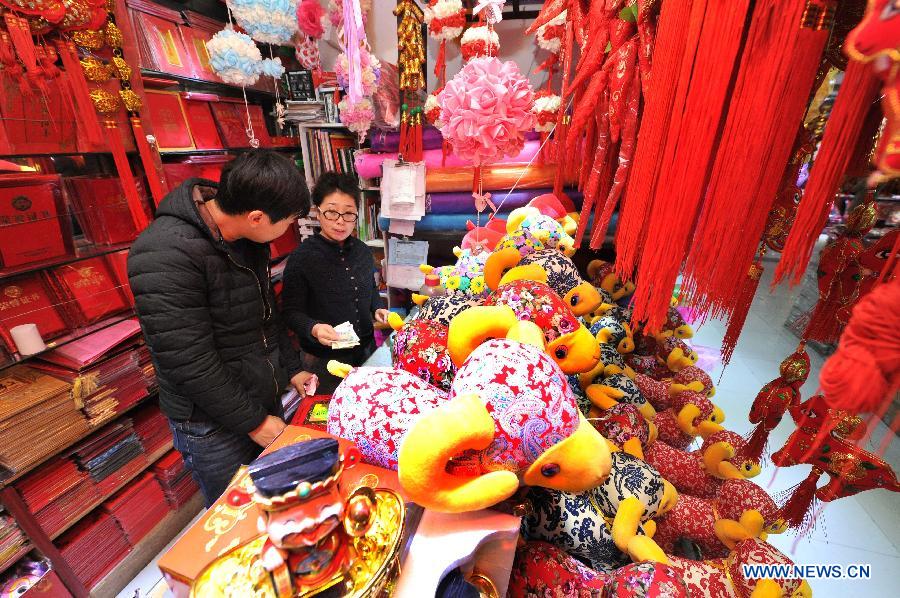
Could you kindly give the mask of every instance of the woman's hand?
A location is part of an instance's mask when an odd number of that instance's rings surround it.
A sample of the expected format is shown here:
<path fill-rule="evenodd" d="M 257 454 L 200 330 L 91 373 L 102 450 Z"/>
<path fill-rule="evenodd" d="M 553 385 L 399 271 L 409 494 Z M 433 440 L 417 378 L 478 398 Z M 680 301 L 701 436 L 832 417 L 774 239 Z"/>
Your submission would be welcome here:
<path fill-rule="evenodd" d="M 331 325 L 323 323 L 315 324 L 311 331 L 312 336 L 316 338 L 320 344 L 330 347 L 335 342 L 340 341 L 340 336 Z"/>
<path fill-rule="evenodd" d="M 375 321 L 380 324 L 387 324 L 390 311 L 384 308 L 376 310 L 375 315 Z"/>
<path fill-rule="evenodd" d="M 290 383 L 296 390 L 301 397 L 306 397 L 306 386 L 308 382 L 314 375 L 313 373 L 302 371 L 291 378 Z"/>

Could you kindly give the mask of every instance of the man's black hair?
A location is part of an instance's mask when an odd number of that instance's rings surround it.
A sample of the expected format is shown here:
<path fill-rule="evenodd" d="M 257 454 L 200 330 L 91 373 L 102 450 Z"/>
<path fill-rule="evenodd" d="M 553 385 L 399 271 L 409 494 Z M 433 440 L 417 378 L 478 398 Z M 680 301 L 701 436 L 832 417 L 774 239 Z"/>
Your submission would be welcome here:
<path fill-rule="evenodd" d="M 222 172 L 216 199 L 219 206 L 224 213 L 231 215 L 239 215 L 259 209 L 268 216 L 273 223 L 295 216 L 304 217 L 308 214 L 310 207 L 309 193 L 301 173 L 292 160 L 273 150 L 255 149 L 240 155 L 226 165 Z"/>
<path fill-rule="evenodd" d="M 320 176 L 313 189 L 312 194 L 312 201 L 317 207 L 321 205 L 325 198 L 335 192 L 341 192 L 353 198 L 354 202 L 358 204 L 360 196 L 360 190 L 358 184 L 357 179 L 351 175 L 334 172 L 325 172 Z"/>

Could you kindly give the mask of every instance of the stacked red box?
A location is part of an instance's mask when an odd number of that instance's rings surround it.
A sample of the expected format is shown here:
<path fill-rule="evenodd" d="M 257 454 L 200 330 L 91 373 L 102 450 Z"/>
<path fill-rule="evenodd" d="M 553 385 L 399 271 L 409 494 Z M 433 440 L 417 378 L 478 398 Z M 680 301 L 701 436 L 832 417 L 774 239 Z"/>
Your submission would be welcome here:
<path fill-rule="evenodd" d="M 52 538 L 82 513 L 85 507 L 95 503 L 100 497 L 95 486 L 86 472 L 80 470 L 72 460 L 67 458 L 57 458 L 15 483 L 15 487 L 45 532 Z"/>
<path fill-rule="evenodd" d="M 134 546 L 159 524 L 170 511 L 166 498 L 158 481 L 151 473 L 147 473 L 137 479 L 106 502 L 103 506 L 103 511 L 110 514 L 120 525 L 131 545 Z"/>
<path fill-rule="evenodd" d="M 59 539 L 57 543 L 62 555 L 78 577 L 87 587 L 92 588 L 122 560 L 132 549 L 122 529 L 112 516 L 98 509 L 83 519 Z"/>
<path fill-rule="evenodd" d="M 66 184 L 69 197 L 75 208 L 76 216 L 87 239 L 96 245 L 111 245 L 129 243 L 137 237 L 139 230 L 133 219 L 121 182 L 117 177 L 107 177 L 84 176 L 66 178 Z M 148 217 L 150 216 L 145 203 L 144 207 Z"/>
<path fill-rule="evenodd" d="M 170 507 L 175 510 L 179 508 L 198 492 L 199 488 L 186 467 L 180 453 L 173 449 L 153 465 L 153 472 L 163 489 Z"/>
<path fill-rule="evenodd" d="M 0 175 L 0 271 L 35 264 L 46 263 L 74 253 L 71 228 L 62 190 L 61 178 L 56 175 L 17 175 Z"/>
<path fill-rule="evenodd" d="M 64 299 L 66 311 L 82 325 L 87 325 L 129 309 L 129 302 L 103 256 L 96 257 L 55 268 L 50 271 L 51 279 L 58 296 Z"/>

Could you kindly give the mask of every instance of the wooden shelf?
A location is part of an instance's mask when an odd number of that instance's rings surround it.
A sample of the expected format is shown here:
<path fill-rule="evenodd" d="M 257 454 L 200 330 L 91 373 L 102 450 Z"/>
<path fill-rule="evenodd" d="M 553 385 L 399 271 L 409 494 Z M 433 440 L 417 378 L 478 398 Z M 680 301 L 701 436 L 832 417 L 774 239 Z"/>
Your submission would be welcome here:
<path fill-rule="evenodd" d="M 101 321 L 75 330 L 46 343 L 47 347 L 45 350 L 35 354 L 26 356 L 21 356 L 18 354 L 11 355 L 10 359 L 0 364 L 0 372 L 14 366 L 28 361 L 33 358 L 86 336 L 95 332 L 108 328 L 125 320 L 135 317 L 134 309 L 130 308 L 125 312 L 105 319 Z"/>
<path fill-rule="evenodd" d="M 130 248 L 131 243 L 123 243 L 112 245 L 87 245 L 81 248 L 76 248 L 76 256 L 68 255 L 59 257 L 45 262 L 33 263 L 7 269 L 0 271 L 0 281 L 16 276 L 32 272 L 40 271 L 85 260 L 96 257 L 113 253 Z M 68 213 L 64 216 L 68 217 Z"/>
<path fill-rule="evenodd" d="M 79 521 L 89 514 L 143 473 L 173 448 L 171 440 L 166 445 L 150 455 L 146 456 L 147 463 L 140 470 L 129 476 L 119 484 L 110 492 L 96 500 L 78 514 L 76 518 L 69 522 L 62 528 L 49 535 L 51 540 L 56 540 Z"/>
<path fill-rule="evenodd" d="M 83 151 L 81 152 L 76 151 L 72 152 L 40 152 L 28 153 L 6 154 L 0 154 L 0 159 L 31 158 L 63 157 L 68 156 L 108 155 L 112 155 L 112 151 Z M 138 150 L 125 150 L 128 155 L 138 155 Z M 27 172 L 22 172 L 19 174 L 27 174 Z M 36 172 L 32 174 L 41 174 Z"/>
<path fill-rule="evenodd" d="M 157 396 L 157 392 L 154 391 L 132 405 L 122 411 L 110 420 L 91 428 L 68 445 L 44 457 L 39 461 L 5 479 L 0 482 L 0 488 L 5 487 L 22 478 L 42 465 L 52 458 L 58 455 L 80 441 L 86 438 L 104 426 L 127 414 L 134 409 L 145 404 L 147 400 Z"/>
<path fill-rule="evenodd" d="M 178 510 L 170 513 L 146 536 L 140 541 L 124 559 L 117 564 L 109 574 L 98 582 L 91 590 L 90 595 L 99 598 L 104 598 L 116 595 L 131 582 L 134 577 L 144 569 L 163 548 L 184 529 L 203 508 L 203 495 L 199 492 Z"/>
<path fill-rule="evenodd" d="M 347 129 L 347 127 L 341 123 L 327 123 L 305 122 L 303 123 L 294 123 L 300 128 L 306 128 L 337 129 Z"/>
<path fill-rule="evenodd" d="M 142 68 L 141 75 L 143 79 L 147 79 L 171 81 L 173 85 L 181 85 L 187 88 L 188 91 L 201 91 L 205 93 L 210 93 L 233 94 L 233 97 L 241 96 L 242 88 L 237 86 L 233 86 L 225 83 L 203 80 Z M 248 98 L 257 97 L 273 100 L 275 96 L 274 92 L 260 90 L 247 88 L 246 93 Z"/>

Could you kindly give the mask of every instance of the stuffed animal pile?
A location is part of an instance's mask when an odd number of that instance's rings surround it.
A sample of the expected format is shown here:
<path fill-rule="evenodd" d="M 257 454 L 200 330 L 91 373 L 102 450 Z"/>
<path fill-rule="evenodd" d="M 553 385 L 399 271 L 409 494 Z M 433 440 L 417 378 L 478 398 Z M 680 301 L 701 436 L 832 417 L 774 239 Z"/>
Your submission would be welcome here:
<path fill-rule="evenodd" d="M 569 257 L 571 216 L 546 198 L 509 215 L 503 236 L 485 234 L 456 252 L 458 264 L 439 272 L 449 294 L 419 299 L 420 311 L 406 322 L 393 315 L 389 321 L 395 330 L 392 368 L 351 367 L 332 362 L 329 370 L 344 378 L 330 402 L 328 432 L 356 442 L 365 461 L 397 470 L 401 484 L 413 501 L 435 511 L 462 512 L 494 506 L 523 512 L 522 541 L 510 585 L 510 596 L 552 594 L 565 585 L 564 595 L 591 594 L 747 597 L 807 595 L 810 588 L 799 580 L 745 580 L 740 564 L 791 562 L 764 540 L 787 527 L 777 504 L 752 478 L 760 472 L 759 458 L 743 438 L 723 427 L 725 415 L 713 401 L 715 390 L 709 375 L 697 366 L 697 355 L 688 342 L 694 332 L 674 305 L 662 330 L 648 331 L 634 325 L 627 303 L 636 285 L 619 280 L 609 264 L 594 260 L 582 275 Z M 483 269 L 464 286 L 450 277 L 478 271 L 473 262 Z M 626 591 L 636 577 L 644 581 L 640 593 Z M 484 288 L 472 282 L 483 276 Z"/>

